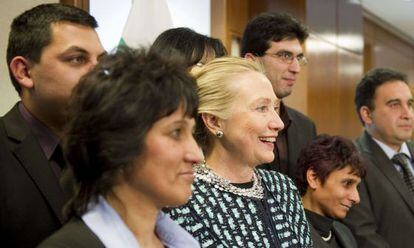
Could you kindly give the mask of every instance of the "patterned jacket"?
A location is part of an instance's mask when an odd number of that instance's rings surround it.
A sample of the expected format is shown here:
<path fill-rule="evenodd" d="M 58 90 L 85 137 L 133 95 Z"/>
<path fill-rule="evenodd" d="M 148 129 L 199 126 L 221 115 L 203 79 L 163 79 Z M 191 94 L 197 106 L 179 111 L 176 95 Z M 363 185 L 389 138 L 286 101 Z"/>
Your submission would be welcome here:
<path fill-rule="evenodd" d="M 196 179 L 193 184 L 193 193 L 188 203 L 180 207 L 167 210 L 168 214 L 200 242 L 201 247 L 284 247 L 312 247 L 309 227 L 297 189 L 291 180 L 284 175 L 277 172 L 258 169 L 257 172 L 260 176 L 265 190 L 265 197 L 261 200 L 237 195 L 223 191 L 204 181 Z"/>

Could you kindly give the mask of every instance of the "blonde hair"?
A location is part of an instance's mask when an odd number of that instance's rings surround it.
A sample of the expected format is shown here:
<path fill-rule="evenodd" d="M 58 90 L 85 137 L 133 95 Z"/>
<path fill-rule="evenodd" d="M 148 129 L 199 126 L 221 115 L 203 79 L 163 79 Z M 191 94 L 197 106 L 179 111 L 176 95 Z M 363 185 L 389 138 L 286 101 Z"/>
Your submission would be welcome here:
<path fill-rule="evenodd" d="M 199 105 L 198 112 L 199 116 L 196 127 L 196 138 L 199 144 L 207 155 L 211 152 L 211 135 L 205 126 L 203 121 L 200 117 L 202 113 L 210 114 L 222 119 L 226 119 L 229 117 L 231 108 L 237 93 L 235 82 L 228 79 L 232 77 L 247 72 L 254 71 L 264 73 L 263 67 L 259 64 L 239 57 L 223 57 L 212 60 L 208 63 L 200 70 L 195 71 L 193 74 L 197 82 L 198 87 Z"/>
<path fill-rule="evenodd" d="M 264 72 L 263 68 L 257 63 L 238 57 L 223 57 L 212 60 L 208 63 L 200 70 L 196 71 L 193 75 L 197 81 L 198 89 L 199 103 L 198 114 L 207 113 L 223 119 L 228 119 L 230 107 L 237 92 L 234 89 L 234 83 L 227 79 L 242 73 L 251 71 Z"/>

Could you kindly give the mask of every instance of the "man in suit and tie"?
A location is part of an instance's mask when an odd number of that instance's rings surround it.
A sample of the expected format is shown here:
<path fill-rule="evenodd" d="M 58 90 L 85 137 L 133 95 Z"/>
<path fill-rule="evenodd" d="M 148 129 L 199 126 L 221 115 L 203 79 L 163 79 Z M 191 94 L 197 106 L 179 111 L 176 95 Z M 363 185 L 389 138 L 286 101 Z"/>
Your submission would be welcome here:
<path fill-rule="evenodd" d="M 242 40 L 241 49 L 241 56 L 254 61 L 261 63 L 264 67 L 267 77 L 271 81 L 275 95 L 281 100 L 291 94 L 294 85 L 302 67 L 306 65 L 307 61 L 303 53 L 302 45 L 308 36 L 308 31 L 300 22 L 288 14 L 272 13 L 263 13 L 250 20 L 245 29 Z M 281 101 L 280 108 L 278 113 L 284 123 L 285 128 L 279 133 L 274 150 L 275 158 L 272 163 L 260 166 L 263 168 L 275 170 L 294 178 L 296 173 L 297 167 L 296 163 L 298 155 L 302 148 L 316 136 L 316 127 L 312 120 L 301 113 L 287 106 Z"/>
<path fill-rule="evenodd" d="M 7 60 L 11 80 L 21 99 L 6 115 L 0 118 L 0 243 L 5 247 L 34 247 L 61 226 L 63 222 L 62 207 L 71 195 L 70 178 L 59 143 L 63 135 L 63 128 L 66 121 L 66 108 L 72 88 L 77 84 L 79 79 L 95 65 L 99 56 L 103 54 L 104 50 L 95 31 L 97 24 L 96 20 L 86 12 L 74 7 L 57 4 L 43 4 L 26 11 L 12 21 L 7 50 Z"/>
<path fill-rule="evenodd" d="M 394 70 L 383 68 L 379 68 L 370 71 L 366 74 L 356 88 L 355 103 L 360 118 L 364 126 L 364 133 L 357 139 L 356 144 L 358 149 L 365 159 L 367 167 L 367 176 L 362 182 L 359 190 L 361 201 L 359 205 L 351 209 L 344 222 L 350 227 L 357 239 L 359 247 L 370 247 L 374 248 L 385 247 L 399 248 L 412 247 L 414 243 L 414 179 L 413 172 L 414 144 L 410 141 L 413 129 L 413 98 L 405 75 Z"/>

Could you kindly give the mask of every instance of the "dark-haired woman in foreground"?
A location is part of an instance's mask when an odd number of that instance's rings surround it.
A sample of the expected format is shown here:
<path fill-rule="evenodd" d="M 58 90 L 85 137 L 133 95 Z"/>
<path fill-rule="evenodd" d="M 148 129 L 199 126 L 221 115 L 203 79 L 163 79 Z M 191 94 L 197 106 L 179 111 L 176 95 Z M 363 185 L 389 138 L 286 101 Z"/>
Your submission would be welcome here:
<path fill-rule="evenodd" d="M 163 59 L 159 55 L 124 48 L 113 55 L 109 55 L 101 60 L 95 69 L 82 79 L 73 92 L 70 108 L 70 120 L 64 146 L 67 159 L 72 166 L 77 185 L 77 191 L 69 206 L 69 215 L 73 217 L 70 222 L 44 242 L 39 247 L 174 247 L 199 247 L 197 242 L 188 233 L 159 210 L 166 206 L 174 206 L 186 203 L 191 194 L 191 184 L 193 180 L 193 164 L 201 161 L 202 154 L 193 138 L 194 118 L 197 112 L 198 101 L 195 82 L 177 63 Z"/>

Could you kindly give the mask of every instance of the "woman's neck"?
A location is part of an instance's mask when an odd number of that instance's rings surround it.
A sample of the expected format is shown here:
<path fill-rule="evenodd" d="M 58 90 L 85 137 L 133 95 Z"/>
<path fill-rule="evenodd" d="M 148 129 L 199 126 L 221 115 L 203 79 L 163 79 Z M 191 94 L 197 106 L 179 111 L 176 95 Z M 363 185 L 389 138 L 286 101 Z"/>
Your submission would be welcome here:
<path fill-rule="evenodd" d="M 249 165 L 240 160 L 240 158 L 233 156 L 223 149 L 218 149 L 213 149 L 206 159 L 206 164 L 217 174 L 233 183 L 241 183 L 250 182 L 252 179 L 254 171 L 252 166 Z"/>
<path fill-rule="evenodd" d="M 107 196 L 106 198 L 108 202 L 116 211 L 138 241 L 141 247 L 164 247 L 155 232 L 156 221 L 159 213 L 159 209 L 145 197 L 130 186 L 125 183 L 114 187 L 113 193 Z"/>

